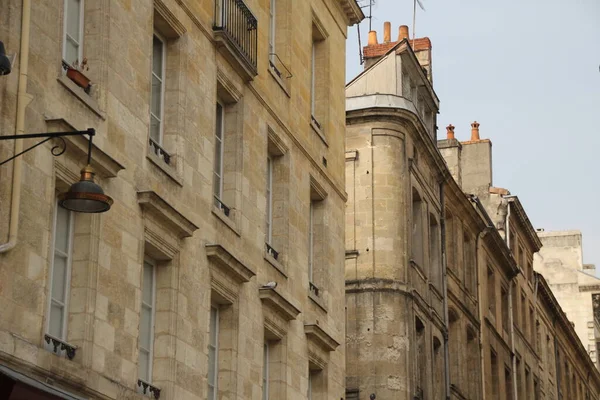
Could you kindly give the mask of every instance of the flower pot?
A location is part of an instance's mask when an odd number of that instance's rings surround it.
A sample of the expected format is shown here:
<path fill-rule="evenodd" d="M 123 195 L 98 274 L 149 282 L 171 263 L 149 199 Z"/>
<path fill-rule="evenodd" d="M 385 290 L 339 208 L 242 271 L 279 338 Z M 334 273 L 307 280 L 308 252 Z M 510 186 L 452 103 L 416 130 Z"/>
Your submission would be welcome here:
<path fill-rule="evenodd" d="M 85 76 L 82 72 L 76 69 L 72 68 L 68 68 L 67 71 L 67 77 L 70 79 L 79 86 L 84 89 L 85 92 L 89 94 L 90 89 L 91 87 L 90 83 L 90 79 Z"/>

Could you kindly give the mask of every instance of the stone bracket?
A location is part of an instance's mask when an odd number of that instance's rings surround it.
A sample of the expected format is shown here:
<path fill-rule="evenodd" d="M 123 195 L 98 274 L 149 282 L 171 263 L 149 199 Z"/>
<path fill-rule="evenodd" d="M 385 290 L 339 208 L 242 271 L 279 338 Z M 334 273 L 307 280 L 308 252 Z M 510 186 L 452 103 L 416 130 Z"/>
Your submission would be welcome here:
<path fill-rule="evenodd" d="M 222 246 L 218 244 L 208 244 L 205 246 L 208 259 L 221 269 L 226 274 L 239 283 L 249 282 L 251 278 L 256 275 L 254 271 L 247 267 Z"/>
<path fill-rule="evenodd" d="M 180 213 L 154 191 L 138 191 L 137 195 L 138 203 L 144 211 L 164 222 L 168 224 L 170 229 L 180 238 L 191 237 L 194 231 L 198 229 L 196 225 Z"/>
<path fill-rule="evenodd" d="M 305 324 L 304 327 L 305 333 L 309 341 L 311 341 L 317 345 L 321 348 L 326 351 L 334 351 L 340 344 L 330 335 L 317 324 Z"/>
<path fill-rule="evenodd" d="M 300 312 L 298 308 L 283 296 L 279 293 L 272 289 L 264 289 L 260 288 L 259 291 L 259 297 L 263 303 L 263 305 L 272 309 L 276 313 L 280 315 L 287 321 L 295 319 Z"/>

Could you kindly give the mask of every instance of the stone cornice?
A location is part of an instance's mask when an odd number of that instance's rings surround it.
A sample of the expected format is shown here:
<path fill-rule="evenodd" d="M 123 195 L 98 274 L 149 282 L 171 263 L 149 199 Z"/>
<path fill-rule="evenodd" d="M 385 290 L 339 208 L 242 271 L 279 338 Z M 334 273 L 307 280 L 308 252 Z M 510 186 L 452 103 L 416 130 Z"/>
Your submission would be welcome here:
<path fill-rule="evenodd" d="M 365 18 L 364 14 L 359 6 L 355 0 L 337 0 L 339 4 L 344 12 L 350 26 L 356 24 L 360 22 Z"/>
<path fill-rule="evenodd" d="M 522 205 L 517 197 L 515 197 L 508 201 L 514 206 L 514 210 L 518 217 L 520 222 L 524 229 L 529 240 L 534 247 L 533 252 L 535 253 L 541 249 L 542 245 L 541 241 L 538 236 Z"/>
<path fill-rule="evenodd" d="M 249 282 L 251 278 L 255 276 L 255 272 L 247 267 L 222 246 L 218 244 L 208 244 L 205 246 L 208 259 L 216 265 L 226 274 L 239 283 Z"/>
<path fill-rule="evenodd" d="M 306 335 L 308 339 L 321 348 L 326 351 L 334 351 L 341 344 L 337 341 L 318 325 L 314 324 L 304 324 L 304 330 Z"/>
<path fill-rule="evenodd" d="M 172 206 L 155 192 L 153 191 L 137 191 L 137 197 L 138 203 L 143 210 L 154 217 L 159 219 L 159 222 L 166 222 L 170 229 L 180 238 L 188 237 L 192 236 L 193 232 L 199 228 L 196 225 L 180 213 Z"/>
<path fill-rule="evenodd" d="M 267 289 L 259 288 L 259 297 L 263 303 L 263 305 L 269 307 L 276 313 L 280 315 L 287 321 L 293 320 L 297 317 L 300 312 L 300 310 L 293 304 L 282 295 L 273 289 Z"/>

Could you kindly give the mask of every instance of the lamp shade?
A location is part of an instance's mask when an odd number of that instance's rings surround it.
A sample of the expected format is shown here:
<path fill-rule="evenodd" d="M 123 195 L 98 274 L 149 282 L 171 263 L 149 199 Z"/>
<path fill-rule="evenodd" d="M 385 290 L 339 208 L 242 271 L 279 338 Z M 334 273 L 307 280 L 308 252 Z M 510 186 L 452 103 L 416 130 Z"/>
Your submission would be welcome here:
<path fill-rule="evenodd" d="M 59 205 L 66 209 L 77 212 L 86 213 L 100 213 L 108 211 L 113 203 L 113 199 L 105 194 L 100 186 L 94 182 L 94 172 L 89 164 L 81 170 L 81 180 L 73 184 L 67 192 L 59 195 Z"/>
<path fill-rule="evenodd" d="M 11 71 L 11 65 L 10 61 L 6 55 L 5 48 L 3 42 L 0 41 L 0 76 L 9 74 Z"/>

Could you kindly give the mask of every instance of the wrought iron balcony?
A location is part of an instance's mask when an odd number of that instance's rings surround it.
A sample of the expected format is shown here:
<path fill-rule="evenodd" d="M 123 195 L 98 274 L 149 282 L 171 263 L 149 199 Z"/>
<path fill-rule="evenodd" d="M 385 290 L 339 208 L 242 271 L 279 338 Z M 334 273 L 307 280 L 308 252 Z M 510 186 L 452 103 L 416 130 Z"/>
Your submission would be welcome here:
<path fill-rule="evenodd" d="M 159 399 L 160 397 L 161 389 L 141 379 L 138 379 L 137 384 L 143 393 L 144 394 L 149 394 L 155 398 L 155 399 Z"/>
<path fill-rule="evenodd" d="M 171 157 L 172 156 L 163 149 L 159 144 L 152 139 L 150 137 L 149 142 L 149 146 L 152 152 L 154 153 L 160 158 L 167 164 L 170 164 Z"/>
<path fill-rule="evenodd" d="M 248 80 L 252 80 L 257 74 L 257 20 L 250 10 L 242 0 L 217 0 L 215 11 L 215 24 L 213 28 L 220 49 L 224 49 L 223 55 L 231 61 L 244 76 Z"/>
<path fill-rule="evenodd" d="M 214 196 L 215 206 L 224 213 L 225 216 L 229 217 L 230 213 L 230 208 L 223 203 L 217 196 Z"/>
<path fill-rule="evenodd" d="M 266 250 L 267 254 L 268 254 L 276 260 L 278 259 L 279 252 L 276 251 L 272 246 L 267 243 L 265 243 L 266 247 Z"/>
<path fill-rule="evenodd" d="M 49 334 L 45 334 L 44 339 L 49 346 L 51 342 L 51 346 L 53 347 L 53 352 L 57 354 L 61 355 L 64 350 L 67 357 L 71 360 L 75 357 L 77 346 L 72 345 L 68 343 Z"/>

